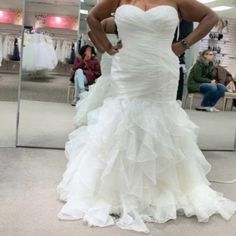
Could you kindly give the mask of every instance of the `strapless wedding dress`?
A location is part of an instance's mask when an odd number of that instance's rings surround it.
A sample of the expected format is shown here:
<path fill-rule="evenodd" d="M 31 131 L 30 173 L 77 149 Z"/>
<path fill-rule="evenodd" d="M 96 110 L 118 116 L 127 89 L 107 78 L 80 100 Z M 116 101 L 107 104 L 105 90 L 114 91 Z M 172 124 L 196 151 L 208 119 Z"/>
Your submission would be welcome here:
<path fill-rule="evenodd" d="M 153 222 L 162 223 L 176 218 L 178 214 L 183 214 L 188 217 L 195 215 L 200 222 L 207 222 L 212 214 L 219 214 L 227 220 L 236 212 L 236 204 L 211 188 L 206 176 L 211 167 L 204 157 L 197 144 L 197 137 L 198 127 L 192 123 L 185 112 L 175 100 L 177 91 L 179 70 L 178 65 L 178 59 L 171 49 L 171 44 L 178 20 L 178 14 L 174 7 L 166 6 L 159 6 L 146 11 L 130 5 L 122 5 L 116 10 L 115 17 L 120 37 L 123 43 L 123 48 L 113 58 L 111 73 L 112 96 L 106 99 L 101 107 L 88 114 L 88 125 L 80 128 L 71 133 L 66 146 L 66 155 L 68 159 L 67 168 L 57 189 L 61 200 L 66 202 L 58 215 L 59 219 L 70 220 L 82 219 L 90 225 L 103 227 L 115 224 L 120 228 L 144 232 L 149 232 L 145 222 Z"/>

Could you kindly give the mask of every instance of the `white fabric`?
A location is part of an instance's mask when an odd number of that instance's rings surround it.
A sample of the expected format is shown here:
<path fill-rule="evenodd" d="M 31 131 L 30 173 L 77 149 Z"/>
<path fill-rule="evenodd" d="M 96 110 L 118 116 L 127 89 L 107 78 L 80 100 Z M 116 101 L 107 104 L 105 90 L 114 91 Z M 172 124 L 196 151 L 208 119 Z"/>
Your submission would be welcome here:
<path fill-rule="evenodd" d="M 14 46 L 15 37 L 10 35 L 6 35 L 3 41 L 3 45 L 2 56 L 5 60 L 9 60 L 9 56 L 11 56 L 13 54 Z"/>
<path fill-rule="evenodd" d="M 2 34 L 4 35 L 0 35 L 0 67 L 3 59 L 8 60 L 9 60 L 12 55 L 13 55 L 14 49 L 15 36 L 11 35 L 6 35 Z M 21 51 L 21 38 L 17 37 L 18 42 L 19 54 Z"/>
<path fill-rule="evenodd" d="M 74 122 L 78 127 L 87 124 L 87 114 L 91 111 L 101 106 L 102 105 L 105 98 L 111 96 L 110 89 L 111 91 L 111 84 L 110 86 L 111 80 L 110 76 L 111 70 L 112 56 L 106 53 L 102 54 L 101 65 L 102 76 L 101 76 L 97 79 L 95 84 L 90 86 L 89 88 L 89 92 L 84 91 L 81 95 L 81 99 L 82 98 L 76 105 L 77 111 L 76 115 L 74 119 Z M 116 35 L 108 34 L 107 35 L 107 36 L 110 42 L 114 45 L 116 44 L 118 40 Z"/>
<path fill-rule="evenodd" d="M 60 57 L 59 60 L 64 63 L 66 63 L 66 59 L 70 58 L 71 53 L 72 43 L 73 42 L 64 40 L 62 44 Z"/>
<path fill-rule="evenodd" d="M 55 50 L 53 44 L 53 42 L 50 36 L 39 34 L 25 34 L 24 39 L 23 61 L 22 65 L 24 70 L 29 71 L 30 71 L 53 70 L 56 66 L 58 62 Z"/>
<path fill-rule="evenodd" d="M 163 223 L 171 219 L 176 219 L 177 213 L 184 214 L 189 217 L 195 214 L 199 222 L 207 222 L 210 216 L 217 213 L 228 220 L 236 211 L 236 203 L 225 198 L 219 193 L 210 188 L 206 176 L 211 167 L 197 146 L 197 126 L 191 122 L 184 110 L 175 102 L 178 82 L 178 59 L 171 50 L 171 43 L 178 20 L 178 15 L 174 7 L 164 6 L 159 6 L 145 12 L 137 7 L 124 5 L 117 9 L 115 17 L 123 47 L 113 58 L 111 76 L 112 97 L 105 99 L 103 106 L 93 111 L 88 114 L 88 125 L 80 128 L 70 134 L 70 139 L 66 146 L 66 153 L 68 160 L 68 164 L 62 180 L 57 189 L 61 200 L 67 201 L 57 216 L 61 219 L 68 220 L 82 219 L 90 225 L 103 227 L 115 224 L 120 228 L 149 233 L 148 229 L 144 222 L 154 222 Z M 119 215 L 119 219 L 112 217 L 111 213 Z"/>

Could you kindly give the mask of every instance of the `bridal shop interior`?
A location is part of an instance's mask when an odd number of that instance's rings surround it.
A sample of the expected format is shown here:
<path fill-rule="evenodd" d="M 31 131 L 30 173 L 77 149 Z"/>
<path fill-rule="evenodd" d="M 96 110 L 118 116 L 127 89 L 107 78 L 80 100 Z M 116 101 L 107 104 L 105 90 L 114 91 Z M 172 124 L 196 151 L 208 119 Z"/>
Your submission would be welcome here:
<path fill-rule="evenodd" d="M 0 211 L 0 235 L 8 236 L 49 235 L 79 235 L 84 236 L 97 235 L 101 236 L 110 235 L 138 235 L 111 227 L 104 229 L 89 228 L 81 222 L 62 222 L 57 219 L 57 213 L 61 207 L 61 203 L 57 199 L 55 187 L 59 180 L 67 162 L 64 153 L 64 147 L 69 135 L 76 127 L 74 120 L 76 113 L 76 106 L 71 106 L 74 92 L 74 88 L 70 81 L 71 69 L 81 47 L 86 44 L 93 45 L 87 34 L 89 29 L 86 22 L 88 11 L 96 4 L 96 0 L 0 0 L 0 198 L 1 202 Z M 198 144 L 212 166 L 212 170 L 208 177 L 212 182 L 212 187 L 220 192 L 224 192 L 227 197 L 236 200 L 236 182 L 229 182 L 236 178 L 236 103 L 232 104 L 236 97 L 236 91 L 227 94 L 219 100 L 216 106 L 220 112 L 204 112 L 195 110 L 199 105 L 203 96 L 199 94 L 189 94 L 187 88 L 187 81 L 189 73 L 200 52 L 210 47 L 214 52 L 216 61 L 232 74 L 236 83 L 236 1 L 228 0 L 217 0 L 215 1 L 202 1 L 210 7 L 215 9 L 225 24 L 223 31 L 219 33 L 216 25 L 211 32 L 198 43 L 189 49 L 186 54 L 186 68 L 182 106 L 193 122 L 199 126 Z M 214 216 L 208 224 L 200 224 L 193 218 L 187 219 L 180 217 L 174 222 L 163 224 L 150 225 L 151 235 L 168 236 L 193 236 L 201 234 L 205 236 L 221 235 L 228 236 L 235 236 L 236 217 L 227 222 Z M 220 6 L 229 7 L 224 10 L 216 9 Z M 102 55 L 98 53 L 96 58 L 100 59 Z"/>

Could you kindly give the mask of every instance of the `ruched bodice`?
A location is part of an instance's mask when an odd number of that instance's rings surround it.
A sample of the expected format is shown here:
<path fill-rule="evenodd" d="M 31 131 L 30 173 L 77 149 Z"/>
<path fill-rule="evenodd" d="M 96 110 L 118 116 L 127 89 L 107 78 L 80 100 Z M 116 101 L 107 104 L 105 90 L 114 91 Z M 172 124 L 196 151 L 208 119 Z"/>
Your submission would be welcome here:
<path fill-rule="evenodd" d="M 119 53 L 114 56 L 112 67 L 113 90 L 115 95 L 119 97 L 130 97 L 144 96 L 147 98 L 153 98 L 158 101 L 168 101 L 175 100 L 178 80 L 178 59 L 171 49 L 171 45 L 178 20 L 178 15 L 176 10 L 174 7 L 166 6 L 158 6 L 146 11 L 131 5 L 122 5 L 116 10 L 115 19 L 123 46 Z"/>

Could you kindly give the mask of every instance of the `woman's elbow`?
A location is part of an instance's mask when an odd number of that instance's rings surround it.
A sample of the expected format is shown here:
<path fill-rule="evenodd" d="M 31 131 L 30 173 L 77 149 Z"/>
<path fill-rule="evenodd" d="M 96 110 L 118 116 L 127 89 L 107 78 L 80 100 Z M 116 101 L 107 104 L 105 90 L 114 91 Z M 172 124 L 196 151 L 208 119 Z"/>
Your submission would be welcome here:
<path fill-rule="evenodd" d="M 100 21 L 91 13 L 88 13 L 90 14 L 86 17 L 88 18 L 86 19 L 88 24 L 91 29 L 94 27 L 92 26 L 96 26 L 96 23 Z"/>
<path fill-rule="evenodd" d="M 89 13 L 86 19 L 87 22 L 89 26 L 93 24 L 94 20 L 94 16 L 90 13 Z"/>
<path fill-rule="evenodd" d="M 219 22 L 219 16 L 214 12 L 212 11 L 208 13 L 208 17 L 212 22 L 212 24 L 217 24 L 218 20 Z"/>

